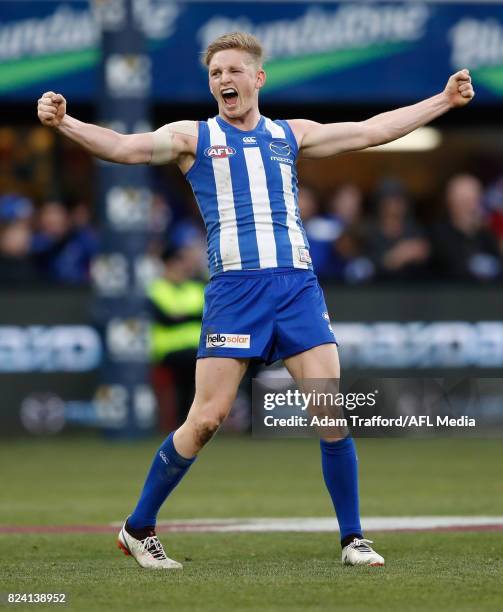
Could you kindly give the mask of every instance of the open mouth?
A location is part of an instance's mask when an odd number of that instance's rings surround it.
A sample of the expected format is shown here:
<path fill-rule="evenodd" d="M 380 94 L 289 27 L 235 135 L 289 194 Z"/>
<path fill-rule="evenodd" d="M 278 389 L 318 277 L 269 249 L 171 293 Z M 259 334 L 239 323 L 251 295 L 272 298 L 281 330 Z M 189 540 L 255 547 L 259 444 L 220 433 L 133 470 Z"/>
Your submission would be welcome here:
<path fill-rule="evenodd" d="M 238 95 L 237 91 L 233 88 L 227 88 L 221 91 L 224 102 L 226 106 L 233 106 L 237 104 L 238 96 Z"/>

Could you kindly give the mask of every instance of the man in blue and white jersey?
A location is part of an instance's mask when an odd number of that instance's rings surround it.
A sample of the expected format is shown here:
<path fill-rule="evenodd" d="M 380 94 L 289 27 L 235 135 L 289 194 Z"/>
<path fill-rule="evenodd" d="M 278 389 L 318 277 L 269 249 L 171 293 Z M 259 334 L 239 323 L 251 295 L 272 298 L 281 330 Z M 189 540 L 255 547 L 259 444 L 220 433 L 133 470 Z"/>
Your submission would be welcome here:
<path fill-rule="evenodd" d="M 450 76 L 444 91 L 417 104 L 378 115 L 363 122 L 321 124 L 303 119 L 274 121 L 260 115 L 257 97 L 267 78 L 262 66 L 263 53 L 259 41 L 248 33 L 236 32 L 222 36 L 209 45 L 204 59 L 209 71 L 209 88 L 218 104 L 218 115 L 206 121 L 183 121 L 165 125 L 153 133 L 126 135 L 78 121 L 66 114 L 66 102 L 62 95 L 47 91 L 38 102 L 38 114 L 42 124 L 54 127 L 101 159 L 128 164 L 148 163 L 157 164 L 176 163 L 192 186 L 208 231 L 208 257 L 211 279 L 206 291 L 202 331 L 198 354 L 195 397 L 186 422 L 166 439 L 156 454 L 137 505 L 119 533 L 119 546 L 142 566 L 152 568 L 180 568 L 181 564 L 168 558 L 155 533 L 156 516 L 162 504 L 189 469 L 201 449 L 209 441 L 231 409 L 240 382 L 252 358 L 268 363 L 281 359 L 294 379 L 338 379 L 340 374 L 337 349 L 322 292 L 313 273 L 308 244 L 298 211 L 296 162 L 298 157 L 323 158 L 388 142 L 405 135 L 455 107 L 464 106 L 475 96 L 467 69 Z M 359 514 L 356 452 L 351 437 L 326 436 L 320 440 L 323 473 L 340 525 L 343 563 L 351 565 L 384 565 L 384 560 L 363 537 Z"/>

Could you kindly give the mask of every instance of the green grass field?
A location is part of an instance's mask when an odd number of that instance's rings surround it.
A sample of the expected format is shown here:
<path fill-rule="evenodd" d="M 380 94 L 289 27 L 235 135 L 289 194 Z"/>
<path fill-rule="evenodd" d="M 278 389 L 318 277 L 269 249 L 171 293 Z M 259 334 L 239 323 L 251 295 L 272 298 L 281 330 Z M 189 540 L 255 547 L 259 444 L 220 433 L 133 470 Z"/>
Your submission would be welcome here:
<path fill-rule="evenodd" d="M 161 535 L 169 555 L 185 563 L 183 572 L 146 572 L 116 550 L 114 534 L 0 534 L 0 592 L 67 592 L 71 610 L 219 610 L 495 610 L 503 608 L 503 532 L 471 532 L 371 533 L 378 551 L 386 557 L 386 568 L 345 568 L 340 565 L 340 552 L 336 535 L 323 533 L 217 534 L 177 533 Z M 104 524 L 123 519 L 133 505 L 157 441 L 111 445 L 94 438 L 71 438 L 46 441 L 2 442 L 0 448 L 0 525 L 47 525 Z M 358 440 L 361 475 L 361 504 L 363 516 L 436 515 L 503 515 L 503 445 L 497 440 L 445 440 Z M 317 443 L 309 440 L 262 441 L 220 436 L 206 449 L 161 512 L 160 519 L 176 518 L 332 516 L 331 504 L 321 480 Z M 55 608 L 51 606 L 16 606 L 12 609 Z"/>

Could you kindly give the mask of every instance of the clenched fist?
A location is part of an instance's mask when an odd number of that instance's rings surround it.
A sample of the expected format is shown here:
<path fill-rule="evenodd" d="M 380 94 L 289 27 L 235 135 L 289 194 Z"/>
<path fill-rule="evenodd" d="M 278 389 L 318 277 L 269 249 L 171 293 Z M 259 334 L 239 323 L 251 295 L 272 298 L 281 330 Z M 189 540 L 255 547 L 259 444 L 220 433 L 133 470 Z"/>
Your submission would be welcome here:
<path fill-rule="evenodd" d="M 451 107 L 462 107 L 469 103 L 473 98 L 475 94 L 472 84 L 470 75 L 468 69 L 463 69 L 450 77 L 444 90 L 444 93 L 447 97 Z"/>
<path fill-rule="evenodd" d="M 51 127 L 58 127 L 66 113 L 66 100 L 61 94 L 57 94 L 51 91 L 50 91 L 43 94 L 41 98 L 38 101 L 37 115 L 43 125 Z"/>

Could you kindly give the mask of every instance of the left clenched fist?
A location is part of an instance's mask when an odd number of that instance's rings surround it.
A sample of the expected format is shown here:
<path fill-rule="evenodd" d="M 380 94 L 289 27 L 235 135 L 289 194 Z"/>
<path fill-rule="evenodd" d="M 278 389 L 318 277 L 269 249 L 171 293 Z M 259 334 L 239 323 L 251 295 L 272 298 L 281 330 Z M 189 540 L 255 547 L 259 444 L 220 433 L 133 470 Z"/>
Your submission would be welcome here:
<path fill-rule="evenodd" d="M 444 95 L 446 95 L 450 105 L 453 107 L 462 107 L 469 103 L 473 98 L 475 94 L 468 69 L 463 69 L 450 77 L 444 90 Z"/>

